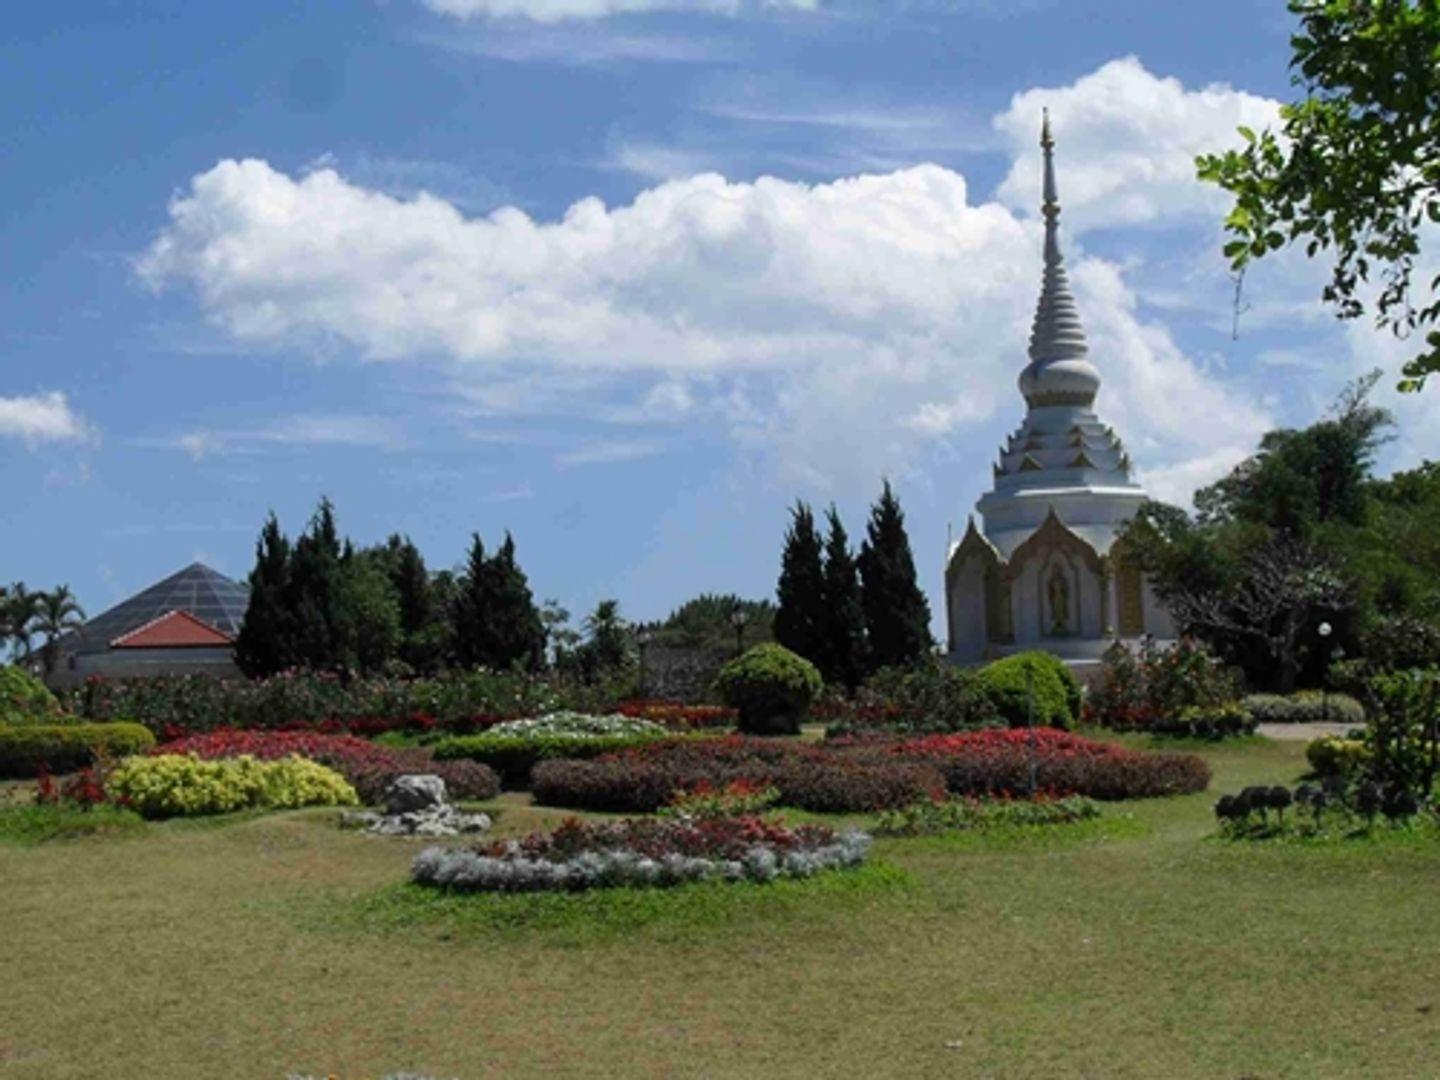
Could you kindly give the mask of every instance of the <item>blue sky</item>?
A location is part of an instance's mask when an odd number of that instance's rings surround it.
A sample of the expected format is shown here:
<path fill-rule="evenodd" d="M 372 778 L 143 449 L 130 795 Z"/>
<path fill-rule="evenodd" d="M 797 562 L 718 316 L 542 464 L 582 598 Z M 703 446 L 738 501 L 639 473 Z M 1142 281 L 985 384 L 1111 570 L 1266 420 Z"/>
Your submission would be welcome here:
<path fill-rule="evenodd" d="M 613 595 L 632 617 L 657 617 L 701 590 L 771 594 L 788 502 L 837 502 L 855 536 L 885 474 L 897 485 L 938 626 L 943 546 L 986 488 L 994 450 L 1023 413 L 1015 383 L 1039 280 L 1037 115 L 1046 104 L 1055 118 L 1064 247 L 1104 386 L 1098 408 L 1125 438 L 1154 493 L 1179 502 L 1234 463 L 1270 425 L 1308 423 L 1353 375 L 1403 354 L 1365 325 L 1338 325 L 1316 301 L 1323 272 L 1288 254 L 1250 276 L 1235 339 L 1230 286 L 1217 250 L 1223 200 L 1191 179 L 1194 152 L 1230 143 L 1236 123 L 1263 124 L 1288 94 L 1288 17 L 1278 0 L 1192 4 L 963 0 L 876 4 L 797 0 L 349 0 L 231 5 L 85 0 L 12 12 L 0 50 L 0 458 L 5 490 L 0 579 L 71 584 L 91 614 L 196 558 L 243 577 L 261 519 L 272 507 L 293 534 L 324 493 L 358 542 L 407 531 L 437 568 L 459 562 L 472 530 L 495 542 L 510 528 L 535 592 L 580 612 Z M 1398 403 L 1402 425 L 1386 468 L 1440 455 L 1440 392 Z"/>

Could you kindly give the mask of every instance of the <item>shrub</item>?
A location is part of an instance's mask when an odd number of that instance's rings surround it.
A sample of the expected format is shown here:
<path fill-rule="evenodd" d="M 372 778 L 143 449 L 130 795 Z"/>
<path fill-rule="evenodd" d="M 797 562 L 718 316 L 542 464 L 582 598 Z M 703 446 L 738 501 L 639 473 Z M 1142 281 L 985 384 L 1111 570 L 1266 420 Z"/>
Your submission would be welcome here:
<path fill-rule="evenodd" d="M 1016 727 L 1032 723 L 1037 726 L 1064 728 L 1071 726 L 1078 720 L 1081 694 L 1078 682 L 1065 664 L 1051 654 L 1040 651 L 1028 651 L 998 660 L 981 669 L 978 674 L 981 684 L 991 697 L 1002 718 L 1010 725 Z"/>
<path fill-rule="evenodd" d="M 676 792 L 659 812 L 663 816 L 681 818 L 723 818 L 756 815 L 779 801 L 780 795 L 779 789 L 772 786 L 765 786 L 740 778 L 718 788 L 705 780 L 688 790 Z"/>
<path fill-rule="evenodd" d="M 1210 768 L 1197 755 L 1132 751 L 1055 729 L 1011 730 L 944 736 L 932 736 L 891 746 L 889 752 L 909 759 L 932 762 L 942 773 L 951 796 L 1010 796 L 1033 790 L 1059 796 L 1077 794 L 1103 800 L 1116 800 L 1186 794 L 1206 789 L 1210 779 Z"/>
<path fill-rule="evenodd" d="M 540 762 L 558 759 L 583 759 L 648 745 L 658 741 L 654 734 L 602 735 L 581 738 L 562 735 L 520 736 L 486 734 L 444 738 L 432 748 L 437 761 L 467 760 L 482 763 L 498 774 L 504 786 L 514 789 L 529 786 L 534 768 Z M 679 737 L 666 734 L 661 738 L 674 739 Z"/>
<path fill-rule="evenodd" d="M 41 681 L 19 667 L 12 665 L 0 665 L 0 724 L 10 724 L 30 721 L 54 722 L 62 715 L 57 700 Z"/>
<path fill-rule="evenodd" d="M 801 719 L 824 685 L 817 668 L 806 659 L 775 643 L 761 643 L 723 666 L 717 678 L 717 688 L 726 704 L 738 710 L 738 726 L 742 732 L 758 735 L 799 734 Z"/>
<path fill-rule="evenodd" d="M 428 848 L 412 864 L 412 881 L 459 891 L 576 891 L 599 887 L 671 886 L 705 880 L 766 882 L 781 877 L 805 877 L 824 870 L 859 865 L 868 851 L 869 837 L 859 832 L 836 833 L 822 825 L 802 825 L 792 829 L 757 816 L 687 820 L 635 820 L 587 825 L 571 819 L 549 834 L 537 834 L 472 850 Z"/>
<path fill-rule="evenodd" d="M 929 763 L 898 760 L 892 755 L 829 749 L 823 746 L 779 743 L 768 740 L 736 736 L 723 739 L 658 744 L 588 761 L 549 761 L 536 766 L 531 776 L 534 799 L 541 804 L 602 811 L 652 812 L 669 803 L 677 792 L 690 791 L 704 783 L 718 788 L 742 780 L 761 787 L 776 788 L 780 805 L 820 812 L 863 812 L 891 808 L 944 794 L 941 774 Z"/>
<path fill-rule="evenodd" d="M 484 765 L 466 760 L 435 761 L 429 748 L 412 747 L 402 748 L 383 747 L 351 736 L 298 732 L 237 731 L 223 730 L 181 739 L 155 747 L 151 754 L 192 754 L 205 760 L 251 756 L 261 760 L 278 760 L 295 754 L 336 770 L 353 786 L 362 802 L 370 806 L 381 803 L 385 789 L 400 775 L 426 773 L 441 776 L 451 799 L 486 800 L 498 795 L 501 785 L 495 772 Z"/>
<path fill-rule="evenodd" d="M 131 723 L 81 723 L 41 724 L 28 723 L 21 725 L 0 725 L 0 778 L 34 777 L 42 767 L 53 773 L 69 772 L 91 765 L 99 756 L 120 757 L 143 752 L 154 745 L 154 737 L 146 727 Z"/>
<path fill-rule="evenodd" d="M 224 813 L 253 807 L 290 808 L 318 805 L 346 805 L 358 802 L 354 789 L 338 773 L 312 761 L 294 756 L 274 761 L 262 761 L 249 756 L 230 759 L 204 760 L 194 755 L 172 755 L 133 757 L 120 764 L 109 776 L 106 787 L 112 798 L 150 818 Z"/>
<path fill-rule="evenodd" d="M 1305 723 L 1326 722 L 1346 724 L 1357 727 L 1365 725 L 1366 717 L 1364 707 L 1354 697 L 1339 693 L 1323 694 L 1317 691 L 1301 691 L 1291 695 L 1257 694 L 1246 696 L 1241 703 L 1259 723 Z"/>
<path fill-rule="evenodd" d="M 868 733 L 917 734 L 968 731 L 1006 725 L 1006 720 L 988 684 L 976 672 L 932 661 L 913 668 L 886 668 L 874 674 L 849 701 L 838 695 L 824 699 L 811 713 L 827 720 L 827 738 Z"/>
<path fill-rule="evenodd" d="M 1312 770 L 1320 777 L 1332 776 L 1351 778 L 1358 776 L 1370 759 L 1370 752 L 1365 742 L 1333 736 L 1324 736 L 1307 743 L 1306 758 Z"/>
<path fill-rule="evenodd" d="M 1196 735 L 1212 738 L 1247 732 L 1247 726 L 1230 712 L 1240 693 L 1239 677 L 1193 639 L 1184 639 L 1165 649 L 1147 639 L 1137 654 L 1118 642 L 1105 652 L 1100 679 L 1085 704 L 1086 721 L 1121 731 L 1145 731 L 1157 734 Z"/>
<path fill-rule="evenodd" d="M 914 836 L 997 827 L 1069 824 L 1098 817 L 1101 812 L 1099 803 L 1083 795 L 1029 800 L 982 800 L 970 798 L 941 802 L 927 801 L 881 814 L 876 824 L 875 832 L 881 835 Z"/>

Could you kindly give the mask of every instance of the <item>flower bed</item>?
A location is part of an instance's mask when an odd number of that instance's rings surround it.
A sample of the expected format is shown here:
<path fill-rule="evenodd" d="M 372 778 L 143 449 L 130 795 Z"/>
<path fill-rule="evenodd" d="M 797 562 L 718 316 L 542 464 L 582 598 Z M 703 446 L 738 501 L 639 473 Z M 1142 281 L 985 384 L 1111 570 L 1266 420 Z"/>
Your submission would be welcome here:
<path fill-rule="evenodd" d="M 118 765 L 105 779 L 106 792 L 112 800 L 149 818 L 223 813 L 254 807 L 282 809 L 319 805 L 353 805 L 357 800 L 356 792 L 338 772 L 296 755 L 265 762 L 249 756 L 220 760 L 203 760 L 195 755 L 172 755 L 130 758 Z"/>
<path fill-rule="evenodd" d="M 713 728 L 732 728 L 737 724 L 738 710 L 723 705 L 689 705 L 676 702 L 638 699 L 620 702 L 616 707 L 616 711 L 623 715 L 658 723 L 672 730 L 689 730 Z"/>
<path fill-rule="evenodd" d="M 663 887 L 705 880 L 766 882 L 781 877 L 807 877 L 822 871 L 861 864 L 868 850 L 869 837 L 856 831 L 839 834 L 821 825 L 803 825 L 792 829 L 757 816 L 685 820 L 635 820 L 587 825 L 571 819 L 549 834 L 539 834 L 468 850 L 429 848 L 415 858 L 410 876 L 416 883 L 461 891 L 519 892 L 536 891 L 571 891 L 620 886 Z"/>
<path fill-rule="evenodd" d="M 441 760 L 469 760 L 483 763 L 496 771 L 508 788 L 528 787 L 534 765 L 545 760 L 587 758 L 649 745 L 658 741 L 682 738 L 661 725 L 646 720 L 619 715 L 598 716 L 574 713 L 554 713 L 539 718 L 503 723 L 482 734 L 443 739 L 434 746 L 435 756 Z"/>
<path fill-rule="evenodd" d="M 628 812 L 652 812 L 669 803 L 677 792 L 690 791 L 703 784 L 721 788 L 739 780 L 777 790 L 780 805 L 821 812 L 861 812 L 892 808 L 944 793 L 942 774 L 929 763 L 896 760 L 894 756 L 851 750 L 843 753 L 821 746 L 733 736 L 719 739 L 665 742 L 585 761 L 570 760 L 542 762 L 531 773 L 532 790 L 537 803 L 581 809 Z"/>
<path fill-rule="evenodd" d="M 1058 795 L 1084 795 L 1104 801 L 1185 794 L 1205 790 L 1210 780 L 1210 768 L 1197 755 L 1134 751 L 1051 728 L 991 730 L 955 735 L 939 735 L 893 744 L 888 751 L 905 759 L 931 761 L 942 773 L 951 796 L 1003 796 L 1032 790 L 1043 791 Z"/>
<path fill-rule="evenodd" d="M 496 773 L 484 765 L 467 760 L 435 761 L 429 748 L 389 748 L 350 736 L 299 732 L 222 730 L 175 740 L 152 749 L 151 754 L 192 754 L 202 759 L 234 758 L 247 755 L 260 760 L 275 760 L 295 754 L 334 769 L 352 784 L 363 804 L 379 804 L 385 789 L 399 775 L 428 772 L 444 779 L 449 798 L 479 800 L 493 798 L 501 788 Z"/>
<path fill-rule="evenodd" d="M 875 830 L 878 835 L 916 836 L 999 827 L 1060 825 L 1089 820 L 1099 816 L 1101 812 L 1099 803 L 1087 797 L 1074 795 L 1058 798 L 1039 798 L 1032 800 L 984 800 L 969 798 L 940 802 L 923 802 L 882 814 L 877 822 Z"/>

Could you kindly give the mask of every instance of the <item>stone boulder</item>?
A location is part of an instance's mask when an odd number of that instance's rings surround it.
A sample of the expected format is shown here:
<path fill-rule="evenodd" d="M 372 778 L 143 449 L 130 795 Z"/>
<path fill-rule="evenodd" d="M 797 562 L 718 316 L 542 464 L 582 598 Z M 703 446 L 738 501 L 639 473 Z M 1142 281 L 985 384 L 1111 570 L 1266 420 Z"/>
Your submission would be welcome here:
<path fill-rule="evenodd" d="M 397 777 L 385 790 L 384 797 L 387 815 L 399 815 L 446 806 L 446 788 L 443 778 L 432 774 L 411 774 Z"/>

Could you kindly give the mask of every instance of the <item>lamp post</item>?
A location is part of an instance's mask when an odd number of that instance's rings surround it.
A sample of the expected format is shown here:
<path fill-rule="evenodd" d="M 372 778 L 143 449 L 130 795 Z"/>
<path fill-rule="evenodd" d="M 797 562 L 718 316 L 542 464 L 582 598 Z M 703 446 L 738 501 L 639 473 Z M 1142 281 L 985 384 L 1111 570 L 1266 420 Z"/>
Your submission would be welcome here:
<path fill-rule="evenodd" d="M 1325 722 L 1329 722 L 1328 705 L 1328 663 L 1322 671 L 1322 717 Z M 1333 628 L 1328 621 L 1322 621 L 1316 629 L 1322 643 L 1322 647 L 1327 644 Z"/>
<path fill-rule="evenodd" d="M 736 635 L 736 654 L 737 658 L 743 651 L 743 641 L 744 629 L 748 619 L 748 615 L 744 609 L 737 605 L 731 612 L 730 621 Z"/>

